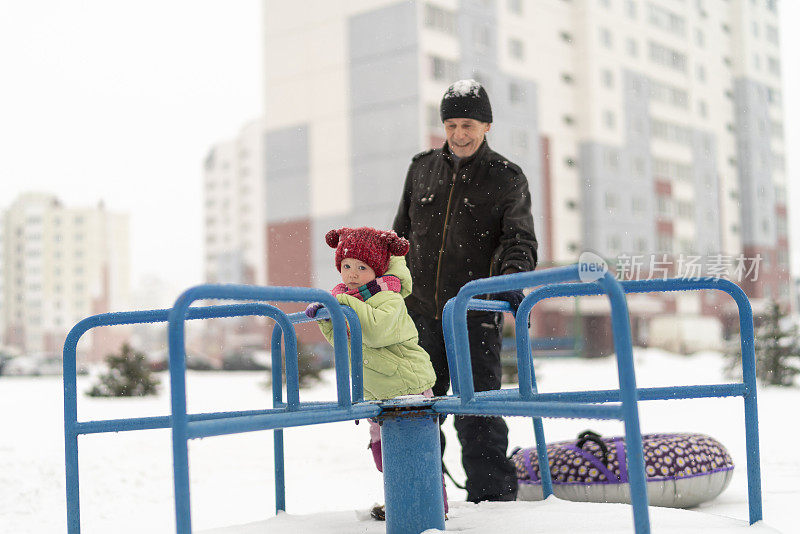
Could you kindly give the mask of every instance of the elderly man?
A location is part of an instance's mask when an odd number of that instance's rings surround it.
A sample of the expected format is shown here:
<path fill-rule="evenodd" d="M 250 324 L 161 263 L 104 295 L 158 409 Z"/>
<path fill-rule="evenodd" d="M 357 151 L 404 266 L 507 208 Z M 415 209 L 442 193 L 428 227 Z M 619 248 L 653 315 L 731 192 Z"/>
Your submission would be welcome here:
<path fill-rule="evenodd" d="M 419 343 L 430 355 L 437 377 L 433 390 L 435 395 L 446 395 L 450 380 L 441 322 L 444 305 L 465 283 L 478 278 L 533 270 L 537 262 L 537 242 L 535 237 L 527 179 L 520 168 L 489 148 L 485 137 L 492 125 L 492 110 L 486 90 L 475 80 L 461 80 L 450 86 L 441 100 L 440 113 L 447 140 L 442 148 L 427 151 L 414 156 L 408 171 L 401 201 L 393 225 L 396 232 L 410 241 L 411 247 L 407 260 L 413 279 L 413 291 L 405 301 L 419 332 Z M 462 449 L 462 461 L 466 476 L 467 500 L 473 502 L 515 500 L 517 491 L 515 469 L 507 457 L 508 429 L 502 418 L 457 416 L 454 423 Z M 475 391 L 499 389 L 501 384 L 501 364 L 500 359 L 502 315 L 470 311 L 467 318 Z M 496 299 L 508 300 L 515 312 L 523 296 L 519 290 L 493 295 Z"/>

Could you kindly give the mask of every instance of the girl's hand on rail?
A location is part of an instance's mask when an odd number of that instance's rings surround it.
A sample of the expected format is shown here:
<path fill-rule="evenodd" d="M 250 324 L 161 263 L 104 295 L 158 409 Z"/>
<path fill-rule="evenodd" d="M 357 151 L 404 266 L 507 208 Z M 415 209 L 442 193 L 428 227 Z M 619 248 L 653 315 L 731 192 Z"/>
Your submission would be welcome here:
<path fill-rule="evenodd" d="M 309 305 L 305 310 L 305 315 L 310 318 L 314 318 L 316 315 L 319 309 L 323 307 L 323 304 L 316 302 L 314 302 Z"/>

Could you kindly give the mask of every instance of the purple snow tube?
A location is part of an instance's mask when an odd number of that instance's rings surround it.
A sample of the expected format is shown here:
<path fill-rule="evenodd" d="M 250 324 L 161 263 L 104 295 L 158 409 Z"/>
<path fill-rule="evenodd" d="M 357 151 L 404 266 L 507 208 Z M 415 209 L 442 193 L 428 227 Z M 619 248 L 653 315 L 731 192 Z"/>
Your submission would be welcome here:
<path fill-rule="evenodd" d="M 735 465 L 725 447 L 713 438 L 700 434 L 681 433 L 677 434 L 650 434 L 642 435 L 649 505 L 682 508 L 692 507 L 716 497 L 729 485 Z M 579 434 L 578 440 L 557 442 L 547 445 L 554 495 L 568 501 L 630 503 L 630 495 L 624 437 L 604 438 L 590 430 Z M 539 473 L 538 456 L 535 448 L 517 449 L 512 456 L 519 481 L 518 500 L 541 500 L 543 495 Z"/>

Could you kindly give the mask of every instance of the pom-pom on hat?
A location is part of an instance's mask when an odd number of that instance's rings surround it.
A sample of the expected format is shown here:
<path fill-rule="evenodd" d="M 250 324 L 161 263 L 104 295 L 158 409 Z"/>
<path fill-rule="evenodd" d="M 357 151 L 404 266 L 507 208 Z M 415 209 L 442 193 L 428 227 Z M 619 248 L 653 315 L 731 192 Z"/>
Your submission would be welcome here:
<path fill-rule="evenodd" d="M 335 262 L 337 270 L 341 272 L 341 263 L 344 258 L 353 258 L 362 261 L 371 267 L 375 272 L 376 276 L 382 276 L 388 268 L 390 256 L 403 256 L 408 253 L 410 246 L 408 240 L 400 237 L 393 231 L 381 231 L 368 227 L 355 228 L 345 228 L 330 230 L 325 237 L 327 243 L 331 248 L 335 248 Z"/>
<path fill-rule="evenodd" d="M 492 112 L 488 94 L 480 83 L 470 78 L 453 83 L 446 91 L 442 99 L 440 107 L 440 115 L 443 122 L 448 119 L 463 118 L 470 118 L 486 123 L 492 123 Z"/>

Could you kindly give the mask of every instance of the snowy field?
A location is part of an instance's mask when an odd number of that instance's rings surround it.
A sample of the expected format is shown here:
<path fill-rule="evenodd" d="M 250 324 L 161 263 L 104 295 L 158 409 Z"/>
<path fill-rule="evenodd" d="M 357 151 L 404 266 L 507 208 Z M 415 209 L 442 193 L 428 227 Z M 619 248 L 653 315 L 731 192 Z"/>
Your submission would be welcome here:
<path fill-rule="evenodd" d="M 382 500 L 382 481 L 367 449 L 367 425 L 349 422 L 286 430 L 287 513 L 275 519 L 271 431 L 210 438 L 189 443 L 193 522 L 194 530 L 231 533 L 302 532 L 385 532 L 384 524 L 363 519 L 363 511 Z M 800 457 L 796 453 L 800 438 L 796 412 L 800 409 L 800 389 L 759 389 L 764 522 L 748 528 L 742 399 L 709 399 L 642 402 L 640 408 L 642 432 L 699 432 L 711 435 L 727 446 L 737 466 L 731 485 L 720 497 L 692 511 L 650 508 L 654 532 L 800 533 Z M 0 377 L 0 405 L 4 423 L 0 439 L 0 533 L 65 533 L 62 386 L 60 377 Z M 80 437 L 82 533 L 174 532 L 170 439 L 168 429 L 85 436 Z M 464 491 L 448 486 L 452 509 L 446 530 L 484 533 L 520 530 L 545 533 L 602 532 L 632 532 L 632 517 L 628 505 L 570 503 L 562 501 L 466 504 Z M 265 373 L 189 373 L 188 408 L 195 412 L 261 408 L 270 406 L 270 390 L 264 385 Z M 714 352 L 685 357 L 654 350 L 635 350 L 639 386 L 661 386 L 723 382 L 723 359 Z M 537 376 L 541 392 L 616 387 L 616 370 L 613 358 L 598 360 L 548 360 L 537 362 Z M 168 375 L 161 373 L 162 385 L 160 396 L 146 399 L 113 399 L 79 398 L 79 420 L 169 414 Z M 587 427 L 608 436 L 623 434 L 621 422 L 547 419 L 544 426 L 548 441 L 571 439 Z M 525 418 L 509 418 L 511 447 L 533 445 L 532 424 Z M 444 460 L 456 478 L 463 481 L 456 436 L 450 420 L 444 425 L 449 445 Z M 334 398 L 333 374 L 327 373 L 325 383 L 301 392 L 301 400 L 330 400 Z M 89 388 L 89 378 L 79 376 L 79 392 Z"/>

